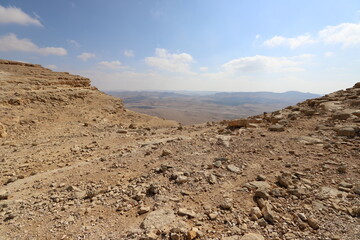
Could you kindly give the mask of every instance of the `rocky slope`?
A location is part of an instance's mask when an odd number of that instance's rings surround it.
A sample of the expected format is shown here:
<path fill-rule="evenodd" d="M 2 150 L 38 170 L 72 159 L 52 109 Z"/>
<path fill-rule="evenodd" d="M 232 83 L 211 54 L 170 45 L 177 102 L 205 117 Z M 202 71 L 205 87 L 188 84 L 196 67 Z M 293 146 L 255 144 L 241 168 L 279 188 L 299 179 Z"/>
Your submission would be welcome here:
<path fill-rule="evenodd" d="M 12 62 L 2 60 L 0 67 L 0 239 L 227 239 L 255 240 L 260 239 L 335 239 L 347 240 L 360 239 L 360 82 L 351 88 L 301 103 L 276 112 L 233 121 L 214 122 L 198 125 L 182 127 L 173 122 L 163 120 L 125 110 L 120 100 L 101 93 L 91 86 L 88 79 L 64 73 L 56 73 L 36 65 Z"/>

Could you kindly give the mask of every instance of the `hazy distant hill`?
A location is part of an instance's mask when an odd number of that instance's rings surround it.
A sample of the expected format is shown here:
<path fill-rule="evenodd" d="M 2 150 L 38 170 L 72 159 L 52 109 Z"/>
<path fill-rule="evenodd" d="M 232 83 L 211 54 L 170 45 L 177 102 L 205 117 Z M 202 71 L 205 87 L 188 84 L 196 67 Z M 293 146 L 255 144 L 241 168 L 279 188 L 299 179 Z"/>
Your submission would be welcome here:
<path fill-rule="evenodd" d="M 320 95 L 315 94 L 298 92 L 294 91 L 290 91 L 284 93 L 262 92 L 229 92 L 231 93 L 223 92 L 208 96 L 214 100 L 207 100 L 207 101 L 221 105 L 236 106 L 244 104 L 278 104 L 291 105 L 297 103 L 306 99 L 315 98 Z"/>
<path fill-rule="evenodd" d="M 263 92 L 223 92 L 179 91 L 175 92 L 165 91 L 111 91 L 107 94 L 122 98 L 126 108 L 136 111 L 168 119 L 175 120 L 184 124 L 191 124 L 209 121 L 217 121 L 225 119 L 231 119 L 245 117 L 258 114 L 265 112 L 269 112 L 289 106 L 308 99 L 319 97 L 319 95 L 310 93 L 304 93 L 295 91 L 291 91 L 283 93 Z"/>

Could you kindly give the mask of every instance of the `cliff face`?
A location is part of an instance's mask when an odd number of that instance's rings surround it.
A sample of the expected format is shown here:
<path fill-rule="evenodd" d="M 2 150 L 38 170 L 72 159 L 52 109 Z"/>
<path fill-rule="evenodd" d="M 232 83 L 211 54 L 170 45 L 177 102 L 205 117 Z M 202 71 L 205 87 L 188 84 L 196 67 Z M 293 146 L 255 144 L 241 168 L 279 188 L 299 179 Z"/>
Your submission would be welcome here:
<path fill-rule="evenodd" d="M 90 79 L 86 78 L 76 75 L 72 75 L 66 72 L 55 72 L 49 69 L 44 68 L 40 65 L 35 64 L 18 62 L 0 59 L 0 63 L 2 72 L 8 73 L 14 78 L 10 79 L 1 79 L 10 84 L 8 84 L 12 89 L 11 83 L 20 85 L 15 88 L 26 90 L 29 86 L 35 90 L 43 89 L 47 86 L 53 86 L 54 88 L 66 85 L 66 86 L 71 87 L 90 87 Z"/>
<path fill-rule="evenodd" d="M 30 107 L 37 104 L 41 105 L 46 104 L 71 104 L 74 99 L 83 99 L 87 98 L 91 95 L 98 95 L 100 98 L 105 96 L 95 88 L 90 86 L 90 79 L 76 75 L 72 75 L 68 73 L 54 72 L 49 69 L 44 68 L 39 65 L 4 60 L 0 60 L 0 88 L 1 92 L 0 97 L 0 103 L 4 106 L 25 106 Z M 121 101 L 118 98 L 116 105 L 120 111 L 123 107 Z M 112 98 L 107 96 L 108 100 Z"/>
<path fill-rule="evenodd" d="M 89 79 L 77 75 L 73 75 L 65 72 L 57 72 L 44 68 L 39 65 L 5 60 L 0 60 L 0 124 L 7 129 L 8 137 L 12 136 L 25 134 L 29 131 L 45 129 L 51 124 L 59 127 L 68 128 L 67 124 L 76 121 L 82 122 L 85 124 L 99 125 L 100 128 L 110 123 L 127 125 L 135 121 L 124 108 L 121 99 L 109 96 L 99 91 L 91 85 Z M 154 118 L 150 121 L 149 116 L 134 113 L 133 116 L 137 115 L 145 125 L 149 122 L 154 125 L 167 125 L 176 124 Z M 105 120 L 106 124 L 102 124 Z"/>
<path fill-rule="evenodd" d="M 242 119 L 182 127 L 173 122 L 152 117 L 125 110 L 120 99 L 108 96 L 91 87 L 88 79 L 64 73 L 56 73 L 33 64 L 2 61 L 0 70 L 0 239 L 191 239 L 271 239 L 278 240 L 315 239 L 348 240 L 359 239 L 360 225 L 360 113 L 360 83 L 351 88 L 306 101 L 279 111 Z"/>

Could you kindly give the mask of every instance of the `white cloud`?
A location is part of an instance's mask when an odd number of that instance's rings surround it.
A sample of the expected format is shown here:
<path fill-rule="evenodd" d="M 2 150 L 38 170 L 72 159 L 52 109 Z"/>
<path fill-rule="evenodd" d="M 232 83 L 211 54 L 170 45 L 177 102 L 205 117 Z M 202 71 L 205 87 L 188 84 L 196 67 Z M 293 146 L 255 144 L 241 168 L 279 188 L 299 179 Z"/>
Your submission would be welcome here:
<path fill-rule="evenodd" d="M 334 52 L 326 52 L 325 51 L 324 56 L 328 57 L 331 57 L 335 55 Z"/>
<path fill-rule="evenodd" d="M 134 56 L 134 51 L 132 50 L 125 50 L 124 53 L 125 56 L 128 57 L 134 57 L 135 55 Z"/>
<path fill-rule="evenodd" d="M 57 68 L 57 66 L 55 65 L 48 65 L 44 67 L 48 68 L 52 70 L 56 70 Z"/>
<path fill-rule="evenodd" d="M 95 58 L 95 54 L 86 52 L 83 53 L 76 57 L 84 61 L 87 61 L 88 59 Z"/>
<path fill-rule="evenodd" d="M 257 56 L 238 58 L 239 59 L 234 59 L 222 65 L 223 69 L 228 72 L 243 72 L 247 73 L 254 72 L 287 72 L 302 71 L 301 65 L 303 64 L 303 60 L 308 58 L 313 55 L 303 55 L 292 57 L 272 57 L 259 55 L 255 55 Z"/>
<path fill-rule="evenodd" d="M 0 24 L 5 24 L 14 23 L 24 25 L 33 25 L 42 26 L 42 25 L 39 20 L 30 16 L 24 12 L 20 9 L 15 7 L 7 7 L 7 8 L 0 5 Z"/>
<path fill-rule="evenodd" d="M 28 52 L 32 52 L 37 53 L 43 55 L 56 55 L 60 56 L 67 55 L 67 50 L 63 48 L 51 47 L 40 48 L 29 39 L 19 39 L 15 34 L 11 33 L 7 34 L 7 35 L 0 37 L 0 51 L 13 51 Z"/>
<path fill-rule="evenodd" d="M 81 45 L 75 40 L 68 40 L 67 42 L 71 45 L 75 47 L 80 47 Z"/>
<path fill-rule="evenodd" d="M 281 36 L 275 36 L 272 38 L 265 41 L 263 45 L 270 47 L 287 46 L 293 49 L 309 44 L 314 44 L 312 43 L 320 42 L 328 44 L 341 44 L 344 48 L 351 47 L 358 45 L 360 45 L 360 23 L 343 23 L 333 26 L 328 26 L 318 32 L 318 36 L 314 39 L 310 34 L 306 34 L 293 38 L 288 38 Z"/>
<path fill-rule="evenodd" d="M 111 69 L 116 70 L 116 69 L 127 68 L 125 65 L 124 67 L 120 61 L 103 61 L 98 63 L 99 65 L 99 66 Z"/>
<path fill-rule="evenodd" d="M 262 35 L 258 34 L 255 36 L 255 39 L 259 39 L 261 36 Z"/>
<path fill-rule="evenodd" d="M 164 70 L 171 72 L 186 73 L 191 73 L 190 66 L 189 64 L 194 61 L 191 55 L 187 53 L 170 53 L 165 49 L 157 48 L 155 51 L 155 56 L 153 57 L 149 57 L 145 58 L 145 62 L 150 66 L 155 67 L 159 69 Z"/>
<path fill-rule="evenodd" d="M 356 45 L 360 45 L 360 23 L 344 23 L 334 26 L 328 26 L 324 29 L 320 31 L 319 32 L 319 38 L 326 43 L 335 43 L 342 44 L 344 48 L 345 47 L 351 47 Z"/>
<path fill-rule="evenodd" d="M 288 38 L 281 36 L 274 36 L 273 38 L 269 39 L 264 42 L 264 45 L 269 47 L 273 47 L 282 46 L 280 45 L 291 47 L 289 48 L 294 49 L 304 45 L 311 44 L 317 42 L 309 34 L 305 34 L 294 38 Z"/>
<path fill-rule="evenodd" d="M 204 72 L 208 71 L 208 67 L 200 67 L 199 70 L 203 72 Z"/>
<path fill-rule="evenodd" d="M 45 55 L 66 55 L 67 53 L 67 52 L 64 48 L 48 47 L 44 47 L 46 48 L 41 48 L 39 49 L 39 53 Z"/>

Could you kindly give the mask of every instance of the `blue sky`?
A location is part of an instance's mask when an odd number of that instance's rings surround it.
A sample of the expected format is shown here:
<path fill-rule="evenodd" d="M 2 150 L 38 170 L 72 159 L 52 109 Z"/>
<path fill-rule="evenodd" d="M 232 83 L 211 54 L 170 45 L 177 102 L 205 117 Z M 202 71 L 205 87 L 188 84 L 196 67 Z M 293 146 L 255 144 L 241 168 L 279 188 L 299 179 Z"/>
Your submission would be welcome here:
<path fill-rule="evenodd" d="M 0 0 L 0 58 L 37 63 L 57 71 L 65 71 L 90 77 L 94 85 L 103 90 L 197 90 L 220 91 L 270 91 L 281 92 L 291 90 L 319 93 L 327 93 L 349 87 L 360 80 L 360 1 L 344 0 L 340 1 L 304 0 L 256 0 L 252 1 L 232 0 L 98 0 L 60 1 L 38 0 Z"/>

